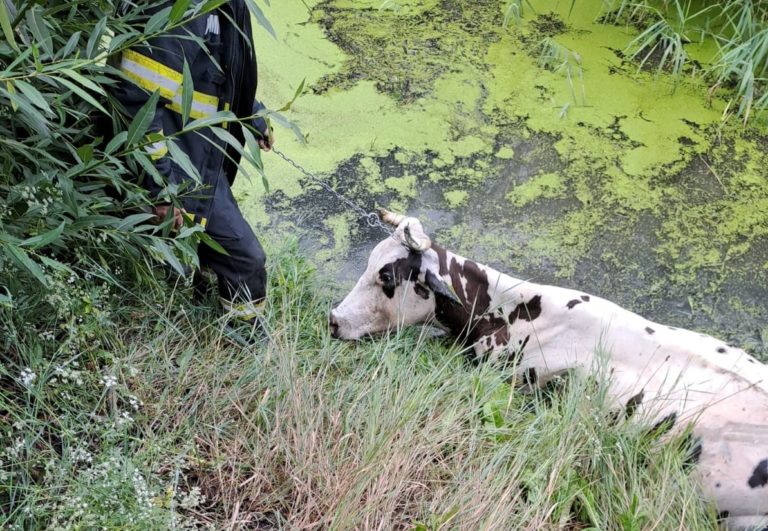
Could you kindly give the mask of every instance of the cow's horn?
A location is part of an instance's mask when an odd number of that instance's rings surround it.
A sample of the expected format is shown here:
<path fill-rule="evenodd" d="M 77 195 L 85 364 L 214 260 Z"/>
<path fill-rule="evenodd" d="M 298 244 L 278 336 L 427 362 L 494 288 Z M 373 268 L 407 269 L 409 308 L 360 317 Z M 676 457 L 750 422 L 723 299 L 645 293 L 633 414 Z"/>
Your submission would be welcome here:
<path fill-rule="evenodd" d="M 378 211 L 379 216 L 382 221 L 396 228 L 404 218 L 405 220 L 405 216 L 400 214 L 396 214 L 387 210 L 383 208 L 379 208 Z"/>
<path fill-rule="evenodd" d="M 411 232 L 410 225 L 406 225 L 403 230 L 405 242 L 410 249 L 419 253 L 431 248 L 431 242 L 428 236 L 419 230 L 415 236 Z"/>

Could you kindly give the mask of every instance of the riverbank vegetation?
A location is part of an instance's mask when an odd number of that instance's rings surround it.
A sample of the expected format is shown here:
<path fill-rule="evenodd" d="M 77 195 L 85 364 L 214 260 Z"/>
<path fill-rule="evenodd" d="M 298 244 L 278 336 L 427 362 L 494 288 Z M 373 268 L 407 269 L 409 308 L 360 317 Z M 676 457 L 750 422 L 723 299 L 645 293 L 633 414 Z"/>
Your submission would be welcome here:
<path fill-rule="evenodd" d="M 746 124 L 751 118 L 768 110 L 768 4 L 758 0 L 731 0 L 727 2 L 713 2 L 686 0 L 611 0 L 603 3 L 602 12 L 596 15 L 602 23 L 627 25 L 637 29 L 640 33 L 627 43 L 626 52 L 636 62 L 639 68 L 669 73 L 676 77 L 682 75 L 703 76 L 710 85 L 710 97 L 720 96 L 728 102 L 723 113 L 723 121 L 737 116 Z M 527 7 L 532 5 L 522 0 L 511 0 L 504 5 L 504 24 L 521 23 Z M 707 58 L 692 58 L 685 46 L 706 39 L 715 43 L 715 51 Z M 577 0 L 572 0 L 571 9 L 584 9 Z"/>
<path fill-rule="evenodd" d="M 144 192 L 125 176 L 139 172 L 153 173 L 144 146 L 164 141 L 180 166 L 187 164 L 170 139 L 146 135 L 149 108 L 123 124 L 123 131 L 111 137 L 100 125 L 103 116 L 114 112 L 104 87 L 116 77 L 110 60 L 122 50 L 184 21 L 188 1 L 147 20 L 131 9 L 115 17 L 116 2 L 61 4 L 0 2 L 0 358 L 0 526 L 7 528 L 305 528 L 559 528 L 640 529 L 685 526 L 698 529 L 716 528 L 714 513 L 697 498 L 686 477 L 684 440 L 662 444 L 640 424 L 613 422 L 597 381 L 566 381 L 539 395 L 524 395 L 510 385 L 512 368 L 474 367 L 458 348 L 417 329 L 355 344 L 332 341 L 325 324 L 332 293 L 294 245 L 272 248 L 265 342 L 247 346 L 228 333 L 213 301 L 196 305 L 182 274 L 195 260 L 194 246 L 206 236 L 193 224 L 172 236 L 168 223 L 150 225 Z M 198 14 L 216 6 L 216 0 L 198 3 Z M 211 124 L 192 121 L 189 129 Z"/>
<path fill-rule="evenodd" d="M 37 328 L 33 312 L 4 312 L 1 323 L 5 330 L 0 402 L 3 417 L 0 498 L 3 526 L 12 530 L 39 527 L 133 529 L 204 526 L 235 529 L 309 528 L 506 529 L 588 528 L 634 530 L 656 528 L 716 529 L 714 515 L 699 501 L 686 476 L 684 439 L 664 445 L 637 423 L 613 422 L 598 382 L 571 380 L 538 395 L 524 395 L 510 385 L 511 369 L 469 365 L 458 348 L 417 329 L 358 344 L 331 340 L 325 322 L 330 300 L 323 281 L 292 247 L 273 249 L 266 331 L 271 341 L 247 347 L 228 337 L 214 310 L 189 304 L 191 289 L 165 287 L 161 278 L 139 288 L 109 269 L 67 285 L 66 293 L 89 292 L 95 303 L 70 315 L 83 342 L 73 349 L 63 347 L 55 328 Z"/>

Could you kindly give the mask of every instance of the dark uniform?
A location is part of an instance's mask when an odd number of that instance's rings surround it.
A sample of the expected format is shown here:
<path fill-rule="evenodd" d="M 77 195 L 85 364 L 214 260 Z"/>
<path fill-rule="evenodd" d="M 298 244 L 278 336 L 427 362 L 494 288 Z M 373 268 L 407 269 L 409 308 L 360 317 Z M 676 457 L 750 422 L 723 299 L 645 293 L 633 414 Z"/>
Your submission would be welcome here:
<path fill-rule="evenodd" d="M 205 117 L 222 110 L 230 110 L 239 117 L 249 116 L 262 107 L 255 99 L 257 80 L 256 61 L 252 43 L 250 14 L 243 0 L 231 0 L 219 8 L 123 54 L 119 68 L 131 82 L 122 82 L 114 93 L 131 117 L 135 115 L 153 92 L 159 89 L 161 97 L 149 131 L 169 135 L 182 130 L 182 83 L 184 61 L 189 65 L 194 90 L 190 120 Z M 228 257 L 202 244 L 198 250 L 201 266 L 213 269 L 217 276 L 223 307 L 246 320 L 256 317 L 266 293 L 265 254 L 251 228 L 242 215 L 231 190 L 240 158 L 237 151 L 206 129 L 183 134 L 174 141 L 189 158 L 202 178 L 203 187 L 182 201 L 188 216 L 204 227 L 206 232 L 228 252 Z M 166 142 L 158 142 L 148 149 L 160 174 L 170 183 L 180 184 L 192 178 L 168 156 Z M 142 183 L 154 198 L 164 189 L 147 176 Z M 227 129 L 242 145 L 244 137 L 240 124 L 228 123 Z M 263 119 L 252 124 L 266 136 L 267 128 Z M 208 51 L 189 38 L 189 34 L 202 39 Z"/>

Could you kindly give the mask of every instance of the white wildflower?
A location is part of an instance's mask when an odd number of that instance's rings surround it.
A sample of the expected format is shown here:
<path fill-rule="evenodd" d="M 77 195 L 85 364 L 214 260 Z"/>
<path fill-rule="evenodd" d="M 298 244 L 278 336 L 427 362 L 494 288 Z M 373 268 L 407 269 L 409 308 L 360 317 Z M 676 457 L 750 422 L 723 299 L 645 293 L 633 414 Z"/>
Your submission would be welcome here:
<path fill-rule="evenodd" d="M 122 411 L 116 422 L 117 427 L 118 426 L 123 426 L 132 422 L 133 422 L 133 419 L 128 411 Z"/>
<path fill-rule="evenodd" d="M 18 436 L 14 441 L 13 445 L 6 448 L 5 453 L 9 456 L 13 458 L 18 458 L 21 454 L 24 447 L 24 440 Z"/>
<path fill-rule="evenodd" d="M 80 463 L 92 463 L 93 459 L 91 452 L 84 448 L 77 446 L 71 453 L 71 458 L 73 462 Z"/>
<path fill-rule="evenodd" d="M 144 405 L 143 402 L 133 395 L 129 395 L 128 399 L 130 405 L 134 411 L 138 411 L 139 407 Z"/>
<path fill-rule="evenodd" d="M 20 379 L 23 385 L 27 387 L 30 387 L 36 379 L 37 376 L 30 368 L 26 367 L 21 371 Z"/>
<path fill-rule="evenodd" d="M 200 487 L 194 486 L 188 493 L 184 494 L 180 502 L 181 507 L 187 509 L 191 509 L 197 507 L 205 502 L 206 497 L 201 493 Z"/>
<path fill-rule="evenodd" d="M 117 384 L 117 380 L 115 376 L 111 375 L 104 375 L 106 376 L 102 376 L 101 380 L 105 388 L 109 389 L 116 386 Z"/>

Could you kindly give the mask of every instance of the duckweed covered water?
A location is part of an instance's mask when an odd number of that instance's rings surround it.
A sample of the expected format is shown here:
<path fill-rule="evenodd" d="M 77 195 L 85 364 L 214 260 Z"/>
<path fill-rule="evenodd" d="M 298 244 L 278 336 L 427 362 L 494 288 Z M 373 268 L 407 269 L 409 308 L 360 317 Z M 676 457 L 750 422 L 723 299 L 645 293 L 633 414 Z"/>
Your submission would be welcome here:
<path fill-rule="evenodd" d="M 706 83 L 689 77 L 676 82 L 669 76 L 640 71 L 624 52 L 636 29 L 598 22 L 603 4 L 600 0 L 572 3 L 535 1 L 519 25 L 503 26 L 502 2 L 483 0 L 400 0 L 397 10 L 379 10 L 380 1 L 327 0 L 273 3 L 266 13 L 278 32 L 277 42 L 264 33 L 257 37 L 260 66 L 260 96 L 273 108 L 289 101 L 303 79 L 307 88 L 288 114 L 309 138 L 303 146 L 286 130 L 278 130 L 278 147 L 366 209 L 382 206 L 420 217 L 428 231 L 445 246 L 518 277 L 583 289 L 610 299 L 660 322 L 710 331 L 761 353 L 768 338 L 768 135 L 759 122 L 747 129 L 720 120 L 726 103 L 718 94 L 708 100 Z M 362 273 L 368 253 L 382 235 L 274 155 L 265 155 L 271 193 L 266 194 L 259 183 L 239 182 L 238 193 L 244 210 L 263 238 L 278 238 L 287 233 L 301 233 L 306 251 L 314 256 L 320 270 L 340 281 L 339 295 Z M 703 63 L 713 55 L 712 42 L 688 44 L 690 56 Z"/>

